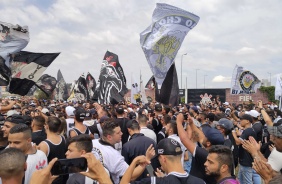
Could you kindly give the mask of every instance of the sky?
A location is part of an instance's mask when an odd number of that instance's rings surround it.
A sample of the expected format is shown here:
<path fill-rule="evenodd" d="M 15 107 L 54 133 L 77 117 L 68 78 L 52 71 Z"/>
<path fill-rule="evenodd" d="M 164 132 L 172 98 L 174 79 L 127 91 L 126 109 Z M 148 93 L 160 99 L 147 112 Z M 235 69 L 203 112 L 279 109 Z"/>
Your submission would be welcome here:
<path fill-rule="evenodd" d="M 56 77 L 58 69 L 60 69 L 66 81 L 70 83 L 78 79 L 81 74 L 89 72 L 98 80 L 102 60 L 107 50 L 117 54 L 127 79 L 127 86 L 130 86 L 132 74 L 138 79 L 141 71 L 145 84 L 152 74 L 139 42 L 141 32 L 151 24 L 153 11 L 158 3 L 166 3 L 183 9 L 198 15 L 200 19 L 198 25 L 189 32 L 184 40 L 175 60 L 178 76 L 179 86 L 181 81 L 181 60 L 182 54 L 182 84 L 183 88 L 187 85 L 188 89 L 201 88 L 230 88 L 232 73 L 236 64 L 248 69 L 260 79 L 269 79 L 274 86 L 276 82 L 276 75 L 282 73 L 282 10 L 282 0 L 276 0 L 269 1 L 257 0 L 176 0 L 79 0 L 0 0 L 1 21 L 29 27 L 30 35 L 30 42 L 24 50 L 32 52 L 61 52 L 57 59 L 48 67 L 45 73 Z"/>

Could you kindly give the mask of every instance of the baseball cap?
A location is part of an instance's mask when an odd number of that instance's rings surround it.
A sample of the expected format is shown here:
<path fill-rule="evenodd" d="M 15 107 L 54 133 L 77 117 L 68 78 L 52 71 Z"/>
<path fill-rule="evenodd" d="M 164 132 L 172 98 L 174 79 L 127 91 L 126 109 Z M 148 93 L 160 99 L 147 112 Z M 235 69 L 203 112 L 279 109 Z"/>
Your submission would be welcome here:
<path fill-rule="evenodd" d="M 74 116 L 74 114 L 75 108 L 71 106 L 67 106 L 65 110 L 68 117 L 69 116 Z"/>
<path fill-rule="evenodd" d="M 5 122 L 10 122 L 16 124 L 25 123 L 25 122 L 22 116 L 17 114 L 14 114 L 6 118 Z"/>
<path fill-rule="evenodd" d="M 223 127 L 227 130 L 232 130 L 233 128 L 233 124 L 231 120 L 230 122 L 230 120 L 225 118 L 221 118 L 218 122 L 218 126 L 219 125 Z"/>
<path fill-rule="evenodd" d="M 158 112 L 162 111 L 162 107 L 161 104 L 156 104 L 155 107 L 155 111 L 159 111 Z"/>
<path fill-rule="evenodd" d="M 119 114 L 123 114 L 124 112 L 124 108 L 122 106 L 118 106 L 116 109 L 116 113 Z"/>
<path fill-rule="evenodd" d="M 198 110 L 197 106 L 194 106 L 190 108 L 192 109 L 192 110 L 196 112 L 198 111 Z"/>
<path fill-rule="evenodd" d="M 158 143 L 157 148 L 157 154 L 160 155 L 178 155 L 182 154 L 182 152 L 181 147 L 179 143 L 173 139 L 169 138 L 164 138 L 166 139 L 163 139 Z"/>
<path fill-rule="evenodd" d="M 282 123 L 278 123 L 280 124 L 277 126 L 268 126 L 267 128 L 269 133 L 274 136 L 277 137 L 282 138 Z M 279 124 L 277 123 L 275 124 L 273 125 L 275 125 Z"/>
<path fill-rule="evenodd" d="M 49 111 L 47 108 L 43 108 L 41 111 L 43 113 L 45 114 L 50 112 Z"/>
<path fill-rule="evenodd" d="M 210 127 L 206 127 L 208 128 L 203 128 L 202 130 L 205 136 L 212 145 L 223 145 L 224 143 L 224 137 L 222 133 L 218 130 L 214 128 Z"/>
<path fill-rule="evenodd" d="M 9 110 L 6 115 L 7 117 L 11 116 L 15 114 L 19 114 L 19 112 L 15 110 Z"/>
<path fill-rule="evenodd" d="M 229 102 L 224 102 L 223 105 L 229 106 Z"/>
<path fill-rule="evenodd" d="M 252 116 L 248 114 L 245 114 L 241 116 L 240 119 L 241 120 L 247 120 L 251 122 L 252 124 L 253 121 Z"/>
<path fill-rule="evenodd" d="M 109 117 L 107 116 L 102 116 L 100 119 L 100 123 L 104 123 L 105 121 L 109 119 Z"/>
<path fill-rule="evenodd" d="M 261 114 L 255 110 L 249 110 L 251 111 L 246 111 L 245 114 L 248 114 L 255 118 L 256 118 Z"/>
<path fill-rule="evenodd" d="M 90 111 L 89 111 L 91 115 L 97 114 L 97 111 L 93 108 L 94 109 L 90 109 Z"/>
<path fill-rule="evenodd" d="M 86 115 L 86 110 L 82 108 L 78 108 L 74 111 L 75 119 L 79 121 L 83 121 L 85 119 Z"/>

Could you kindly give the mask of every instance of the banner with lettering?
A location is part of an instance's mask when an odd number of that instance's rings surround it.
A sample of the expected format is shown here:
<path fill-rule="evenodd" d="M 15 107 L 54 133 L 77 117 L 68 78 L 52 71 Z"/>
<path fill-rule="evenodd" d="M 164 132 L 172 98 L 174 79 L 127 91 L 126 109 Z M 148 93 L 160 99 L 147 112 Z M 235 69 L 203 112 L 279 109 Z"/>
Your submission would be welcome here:
<path fill-rule="evenodd" d="M 248 70 L 246 70 L 241 66 L 236 65 L 233 71 L 232 79 L 231 84 L 231 91 L 230 89 L 231 95 L 244 94 L 251 94 L 256 93 L 257 89 L 261 86 L 261 82 L 253 73 Z"/>
<path fill-rule="evenodd" d="M 11 93 L 18 94 L 23 96 L 26 95 L 31 88 L 39 79 L 48 66 L 53 62 L 60 53 L 35 53 L 23 51 L 22 51 L 18 53 L 13 57 L 13 61 L 11 63 L 11 78 L 12 76 L 10 83 L 8 87 L 8 91 Z"/>
<path fill-rule="evenodd" d="M 196 26 L 200 18 L 196 15 L 185 10 L 166 4 L 161 3 L 157 3 L 157 4 L 152 16 L 152 24 L 140 34 L 140 43 L 153 74 L 158 85 L 161 86 L 165 78 L 167 73 L 171 66 L 184 39 L 188 32 Z"/>

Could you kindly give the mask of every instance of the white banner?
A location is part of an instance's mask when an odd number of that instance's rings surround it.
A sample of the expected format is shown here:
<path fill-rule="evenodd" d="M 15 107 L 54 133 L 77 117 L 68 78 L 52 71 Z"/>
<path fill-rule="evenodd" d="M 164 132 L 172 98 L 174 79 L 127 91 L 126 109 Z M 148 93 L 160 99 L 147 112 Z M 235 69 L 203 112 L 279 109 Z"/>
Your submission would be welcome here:
<path fill-rule="evenodd" d="M 158 3 L 153 13 L 152 18 L 152 24 L 145 30 L 140 34 L 140 43 L 151 69 L 155 77 L 157 84 L 161 86 L 169 69 L 174 61 L 177 53 L 184 39 L 188 32 L 196 26 L 200 18 L 196 15 L 189 12 L 173 6 L 166 4 Z"/>
<path fill-rule="evenodd" d="M 243 70 L 245 69 L 241 66 L 236 65 L 233 71 L 232 79 L 231 84 L 231 88 L 230 92 L 232 95 L 243 94 L 249 94 L 256 93 L 257 89 L 261 86 L 261 81 L 251 72 L 247 70 Z"/>

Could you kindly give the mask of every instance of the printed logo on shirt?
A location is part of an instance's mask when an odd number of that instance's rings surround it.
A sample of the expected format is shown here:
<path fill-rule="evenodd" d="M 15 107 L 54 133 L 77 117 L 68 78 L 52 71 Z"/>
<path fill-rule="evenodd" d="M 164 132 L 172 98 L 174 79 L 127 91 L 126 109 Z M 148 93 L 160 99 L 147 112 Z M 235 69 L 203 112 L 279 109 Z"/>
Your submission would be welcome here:
<path fill-rule="evenodd" d="M 46 160 L 43 160 L 41 163 L 40 160 L 36 166 L 37 171 L 38 170 L 43 169 L 46 163 Z"/>
<path fill-rule="evenodd" d="M 94 147 L 93 146 L 92 152 L 96 158 L 97 159 L 101 162 L 104 167 L 103 159 L 103 156 L 101 152 L 98 148 Z"/>

